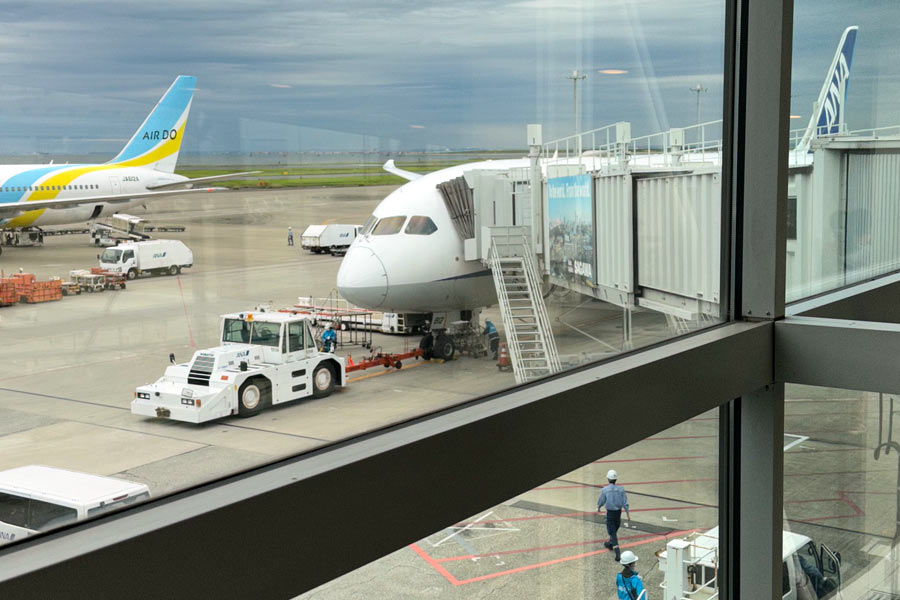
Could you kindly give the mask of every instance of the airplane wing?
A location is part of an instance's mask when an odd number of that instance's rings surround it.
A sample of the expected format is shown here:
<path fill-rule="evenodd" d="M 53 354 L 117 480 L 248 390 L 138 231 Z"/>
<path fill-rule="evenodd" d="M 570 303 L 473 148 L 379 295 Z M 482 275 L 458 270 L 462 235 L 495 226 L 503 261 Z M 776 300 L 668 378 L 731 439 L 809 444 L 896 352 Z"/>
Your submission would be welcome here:
<path fill-rule="evenodd" d="M 130 194 L 101 195 L 70 198 L 0 203 L 0 218 L 10 218 L 23 213 L 34 210 L 71 208 L 85 204 L 110 203 L 123 203 L 139 199 L 151 200 L 190 193 L 224 191 L 228 188 L 197 188 L 193 189 L 168 191 L 159 191 Z"/>
<path fill-rule="evenodd" d="M 401 177 L 410 181 L 420 178 L 423 175 L 400 169 L 396 166 L 394 160 L 390 158 L 383 166 L 384 170 L 390 173 Z"/>
<path fill-rule="evenodd" d="M 242 172 L 189 179 L 177 182 L 157 185 L 153 186 L 147 186 L 147 189 L 155 190 L 192 189 L 195 184 L 205 185 L 209 183 L 213 182 L 250 176 L 262 173 L 262 171 L 252 171 L 250 172 Z"/>

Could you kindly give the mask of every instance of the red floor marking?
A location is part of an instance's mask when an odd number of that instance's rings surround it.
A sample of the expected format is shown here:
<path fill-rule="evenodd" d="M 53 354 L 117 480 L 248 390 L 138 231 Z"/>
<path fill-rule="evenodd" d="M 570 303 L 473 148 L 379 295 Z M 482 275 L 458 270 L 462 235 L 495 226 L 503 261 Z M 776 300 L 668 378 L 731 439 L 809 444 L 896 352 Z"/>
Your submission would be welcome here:
<path fill-rule="evenodd" d="M 607 460 L 603 460 L 593 461 L 592 464 L 615 463 L 635 462 L 652 461 L 677 460 L 699 459 L 706 458 L 702 456 L 682 456 L 680 457 L 657 457 L 647 458 L 629 459 Z"/>
<path fill-rule="evenodd" d="M 439 573 L 445 577 L 452 585 L 457 586 L 461 583 L 441 565 L 421 548 L 416 544 L 414 543 L 409 546 Z"/>
<path fill-rule="evenodd" d="M 716 435 L 692 435 L 688 436 L 683 436 L 661 437 L 649 437 L 644 439 L 643 441 L 665 441 L 672 440 L 691 439 L 714 438 L 719 437 Z"/>
<path fill-rule="evenodd" d="M 533 564 L 463 580 L 459 580 L 453 576 L 441 565 L 416 544 L 411 544 L 412 549 L 432 566 L 454 586 L 458 586 L 543 567 L 610 552 L 610 550 L 602 549 Z M 669 539 L 669 536 L 677 537 L 701 530 L 702 529 L 691 529 L 672 532 L 668 535 L 659 535 L 648 539 L 620 545 L 621 549 L 628 548 Z"/>
<path fill-rule="evenodd" d="M 600 544 L 607 541 L 608 537 L 603 539 L 563 544 L 514 550 L 492 552 L 484 554 L 457 556 L 438 559 L 433 559 L 440 563 L 479 558 L 486 558 L 494 556 L 518 554 L 528 552 L 556 549 L 575 546 Z M 621 540 L 640 539 L 656 535 L 658 534 L 647 533 L 639 535 L 618 538 Z"/>
<path fill-rule="evenodd" d="M 833 515 L 817 517 L 813 517 L 805 519 L 788 519 L 789 521 L 798 522 L 810 522 L 843 518 L 848 518 L 865 517 L 865 512 L 849 498 L 844 491 L 839 491 L 837 498 L 823 499 L 797 500 L 785 501 L 786 504 L 824 502 L 842 502 L 851 508 L 855 514 L 839 515 Z"/>
<path fill-rule="evenodd" d="M 620 484 L 624 486 L 630 486 L 660 484 L 687 483 L 718 481 L 718 478 L 700 478 L 698 479 L 667 480 L 636 482 L 625 482 Z M 609 484 L 572 484 L 574 485 L 551 486 L 546 486 L 534 488 L 530 491 L 540 491 L 561 489 L 590 487 L 591 488 L 602 488 Z"/>
<path fill-rule="evenodd" d="M 498 523 L 523 521 L 547 519 L 563 517 L 574 517 L 592 514 L 596 514 L 598 511 L 582 511 L 578 512 L 519 517 L 515 517 L 503 519 L 472 521 L 474 522 L 461 522 L 454 525 L 454 527 L 463 527 L 475 524 Z M 630 513 L 678 510 L 683 510 L 717 508 L 716 506 L 698 505 L 693 506 L 656 507 L 652 508 L 632 508 Z"/>

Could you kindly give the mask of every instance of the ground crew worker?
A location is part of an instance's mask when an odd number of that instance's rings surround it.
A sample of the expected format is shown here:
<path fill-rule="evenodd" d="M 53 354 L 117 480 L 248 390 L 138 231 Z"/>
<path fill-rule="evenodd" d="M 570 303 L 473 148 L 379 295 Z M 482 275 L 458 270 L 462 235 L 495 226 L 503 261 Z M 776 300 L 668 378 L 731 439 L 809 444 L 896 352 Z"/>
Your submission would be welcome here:
<path fill-rule="evenodd" d="M 624 568 L 621 573 L 616 574 L 616 581 L 617 595 L 619 600 L 647 600 L 648 597 L 646 593 L 641 579 L 634 567 L 638 559 L 636 555 L 628 549 L 622 555 L 620 561 Z"/>
<path fill-rule="evenodd" d="M 498 357 L 499 341 L 500 337 L 496 328 L 492 322 L 486 319 L 484 329 L 481 335 L 487 335 L 488 337 L 490 350 L 493 354 L 493 358 L 495 361 Z"/>
<path fill-rule="evenodd" d="M 288 226 L 288 233 L 287 244 L 288 246 L 292 246 L 294 245 L 292 228 Z"/>
<path fill-rule="evenodd" d="M 618 478 L 616 470 L 608 470 L 607 477 L 609 484 L 603 488 L 598 499 L 597 510 L 601 513 L 602 506 L 606 505 L 606 523 L 609 539 L 604 545 L 608 549 L 614 550 L 616 562 L 620 560 L 620 554 L 617 536 L 617 532 L 621 523 L 621 512 L 623 508 L 630 521 L 630 512 L 626 493 L 623 487 L 615 484 Z"/>
<path fill-rule="evenodd" d="M 332 324 L 328 323 L 321 336 L 324 352 L 334 352 L 337 341 L 337 336 L 333 328 Z"/>

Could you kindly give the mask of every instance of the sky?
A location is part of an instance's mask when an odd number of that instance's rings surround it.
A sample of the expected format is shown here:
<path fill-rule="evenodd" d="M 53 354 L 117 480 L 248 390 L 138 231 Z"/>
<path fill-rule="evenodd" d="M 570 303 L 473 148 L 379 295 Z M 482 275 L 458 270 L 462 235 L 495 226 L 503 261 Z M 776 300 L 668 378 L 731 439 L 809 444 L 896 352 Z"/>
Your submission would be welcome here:
<path fill-rule="evenodd" d="M 724 3 L 718 0 L 370 0 L 214 2 L 208 0 L 91 2 L 2 3 L 0 49 L 0 154 L 42 154 L 117 153 L 178 74 L 196 75 L 199 81 L 182 150 L 195 153 L 503 149 L 524 147 L 526 123 L 542 123 L 545 142 L 574 132 L 572 70 L 588 75 L 578 83 L 580 129 L 586 130 L 628 120 L 635 136 L 696 123 L 697 94 L 689 89 L 701 84 L 701 122 L 722 118 Z M 900 124 L 900 63 L 894 29 L 900 15 L 900 3 L 892 1 L 855 2 L 796 0 L 792 111 L 806 121 L 844 26 L 860 24 L 847 118 L 853 127 Z M 610 69 L 628 72 L 604 75 Z"/>

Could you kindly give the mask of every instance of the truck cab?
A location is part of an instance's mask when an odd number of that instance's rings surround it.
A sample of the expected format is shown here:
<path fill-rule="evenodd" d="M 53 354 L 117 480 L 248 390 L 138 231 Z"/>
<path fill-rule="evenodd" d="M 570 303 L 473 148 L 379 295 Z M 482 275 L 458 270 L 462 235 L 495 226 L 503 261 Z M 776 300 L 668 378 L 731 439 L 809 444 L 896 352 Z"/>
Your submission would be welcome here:
<path fill-rule="evenodd" d="M 150 497 L 149 488 L 145 485 L 119 479 L 94 475 L 39 465 L 28 465 L 0 472 L 0 546 L 34 534 L 117 509 Z"/>
<path fill-rule="evenodd" d="M 665 550 L 657 553 L 659 569 L 664 573 L 663 587 L 666 598 L 685 598 L 710 600 L 718 597 L 718 526 L 704 533 L 670 540 Z M 811 538 L 794 532 L 783 531 L 783 550 L 782 599 L 787 600 L 824 600 L 837 597 L 841 587 L 841 556 L 823 544 L 817 545 Z"/>
<path fill-rule="evenodd" d="M 199 423 L 235 414 L 242 417 L 254 416 L 267 406 L 310 397 L 323 398 L 347 383 L 343 358 L 318 350 L 309 316 L 261 310 L 224 315 L 221 320 L 220 346 L 195 352 L 190 362 L 168 367 L 163 377 L 154 383 L 138 387 L 131 408 L 132 414 Z"/>

